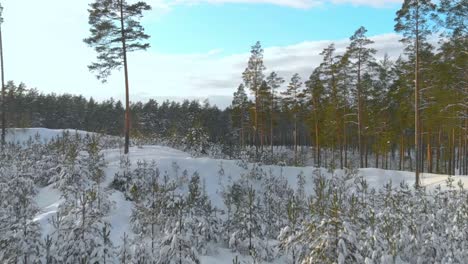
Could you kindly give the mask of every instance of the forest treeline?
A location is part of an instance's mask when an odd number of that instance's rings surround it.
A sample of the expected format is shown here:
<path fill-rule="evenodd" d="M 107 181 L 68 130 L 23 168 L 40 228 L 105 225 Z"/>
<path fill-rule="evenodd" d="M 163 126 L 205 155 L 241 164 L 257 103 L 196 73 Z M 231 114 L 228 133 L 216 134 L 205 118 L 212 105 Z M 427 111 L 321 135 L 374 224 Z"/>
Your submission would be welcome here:
<path fill-rule="evenodd" d="M 405 49 L 400 57 L 377 59 L 372 40 L 367 37 L 365 27 L 360 27 L 350 38 L 350 42 L 344 53 L 337 52 L 333 43 L 321 51 L 322 61 L 307 78 L 295 74 L 287 81 L 275 72 L 268 72 L 263 60 L 263 50 L 259 41 L 254 45 L 246 69 L 242 75 L 243 81 L 235 91 L 231 107 L 223 110 L 209 104 L 193 101 L 157 103 L 154 99 L 145 103 L 135 102 L 131 104 L 131 123 L 132 137 L 181 138 L 194 131 L 202 131 L 211 142 L 240 150 L 255 147 L 255 156 L 258 160 L 266 153 L 273 153 L 277 146 L 288 146 L 295 152 L 294 159 L 297 164 L 301 152 L 310 151 L 315 166 L 349 167 L 350 160 L 357 160 L 357 166 L 389 168 L 388 162 L 394 162 L 396 169 L 415 169 L 415 124 L 419 122 L 417 133 L 420 137 L 419 156 L 420 171 L 468 174 L 468 168 L 468 35 L 466 25 L 467 8 L 463 1 L 443 1 L 437 6 L 428 1 L 405 1 L 395 20 L 395 30 L 401 34 Z M 6 107 L 8 126 L 13 127 L 25 127 L 72 128 L 118 135 L 123 133 L 125 108 L 120 101 L 109 100 L 100 102 L 80 96 L 43 94 L 22 84 L 17 85 L 10 81 L 6 86 Z M 418 101 L 415 101 L 415 86 L 418 91 Z M 419 116 L 415 118 L 415 103 Z"/>

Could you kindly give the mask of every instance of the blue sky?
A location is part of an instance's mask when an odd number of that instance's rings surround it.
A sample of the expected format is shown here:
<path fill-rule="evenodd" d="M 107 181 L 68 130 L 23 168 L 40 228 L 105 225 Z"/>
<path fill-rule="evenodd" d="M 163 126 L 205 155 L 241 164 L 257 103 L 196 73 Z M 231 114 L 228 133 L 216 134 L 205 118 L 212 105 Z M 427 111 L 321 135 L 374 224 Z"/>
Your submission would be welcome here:
<path fill-rule="evenodd" d="M 206 52 L 215 49 L 221 49 L 227 54 L 243 52 L 256 41 L 260 40 L 264 46 L 285 46 L 294 44 L 304 41 L 327 40 L 338 40 L 349 37 L 361 24 L 366 27 L 370 36 L 386 33 L 393 31 L 395 13 L 400 6 L 398 3 L 378 8 L 367 6 L 347 4 L 336 5 L 330 4 L 304 9 L 267 4 L 240 4 L 236 3 L 218 4 L 206 4 L 181 5 L 162 15 L 157 20 L 146 23 L 148 31 L 152 37 L 152 46 L 161 52 L 176 53 Z"/>
<path fill-rule="evenodd" d="M 339 53 L 346 48 L 349 38 L 361 24 L 368 29 L 368 36 L 375 41 L 375 48 L 379 51 L 378 56 L 388 53 L 394 60 L 401 50 L 400 38 L 393 30 L 395 12 L 401 6 L 402 0 L 145 0 L 154 7 L 152 11 L 146 14 L 143 23 L 151 39 L 152 46 L 148 51 L 129 54 L 129 65 L 131 100 L 164 99 L 181 99 L 208 98 L 220 106 L 227 106 L 230 102 L 232 94 L 242 80 L 242 73 L 246 66 L 251 46 L 258 40 L 262 42 L 265 52 L 266 74 L 276 70 L 286 81 L 296 72 L 305 80 L 322 59 L 318 54 L 333 41 Z M 97 58 L 95 52 L 81 40 L 89 36 L 88 5 L 92 0 L 45 0 L 41 1 L 21 0 L 3 0 L 5 22 L 2 26 L 4 44 L 5 70 L 5 79 L 23 83 L 44 92 L 80 94 L 100 100 L 111 98 L 124 99 L 123 71 L 114 71 L 107 84 L 100 83 L 86 67 Z"/>

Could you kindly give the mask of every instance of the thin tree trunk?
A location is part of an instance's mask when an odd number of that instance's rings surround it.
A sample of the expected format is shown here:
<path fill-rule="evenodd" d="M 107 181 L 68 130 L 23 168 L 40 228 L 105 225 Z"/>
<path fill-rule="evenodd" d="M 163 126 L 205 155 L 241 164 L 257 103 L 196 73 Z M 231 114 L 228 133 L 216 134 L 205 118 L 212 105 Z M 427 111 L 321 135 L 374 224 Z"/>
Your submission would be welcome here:
<path fill-rule="evenodd" d="M 420 155 L 419 151 L 420 143 L 420 138 L 419 105 L 419 1 L 417 0 L 416 13 L 416 23 L 415 54 L 415 156 L 416 164 L 415 169 L 416 167 L 415 174 L 415 185 L 417 189 L 420 185 L 420 165 L 419 167 L 420 159 Z"/>
<path fill-rule="evenodd" d="M 129 92 L 129 79 L 128 74 L 127 55 L 125 30 L 124 23 L 123 4 L 123 0 L 121 0 L 120 3 L 120 11 L 121 33 L 122 38 L 123 58 L 124 67 L 125 83 L 125 96 L 126 94 L 125 103 L 126 108 L 125 113 L 125 139 L 124 154 L 128 154 L 129 150 L 130 128 L 130 115 Z"/>
<path fill-rule="evenodd" d="M 316 122 L 316 150 L 317 162 L 317 166 L 320 167 L 321 165 L 321 148 L 319 134 L 319 129 L 318 122 Z"/>
<path fill-rule="evenodd" d="M 399 169 L 401 172 L 402 168 L 403 161 L 404 155 L 404 139 L 403 135 L 400 135 L 400 146 L 399 163 Z"/>
<path fill-rule="evenodd" d="M 432 157 L 431 140 L 431 132 L 432 131 L 428 130 L 427 141 L 427 153 L 426 155 L 427 159 L 427 163 L 428 169 L 427 169 L 429 173 L 432 173 Z"/>
<path fill-rule="evenodd" d="M 379 168 L 379 153 L 377 150 L 375 153 L 375 168 Z"/>
<path fill-rule="evenodd" d="M 259 105 L 258 100 L 258 92 L 256 89 L 255 94 L 255 102 L 254 121 L 254 138 L 253 136 L 256 152 L 256 161 L 258 158 L 258 120 L 258 109 Z M 258 87 L 255 88 L 258 89 Z"/>
<path fill-rule="evenodd" d="M 367 168 L 368 166 L 368 146 L 367 141 L 365 145 L 364 144 L 365 158 L 365 166 L 363 167 Z"/>
<path fill-rule="evenodd" d="M 452 169 L 452 143 L 451 134 L 452 133 L 448 132 L 448 147 L 447 151 L 448 157 L 448 164 L 446 165 L 447 169 L 447 174 L 451 175 Z"/>
<path fill-rule="evenodd" d="M 453 128 L 452 131 L 452 155 L 451 153 L 452 159 L 452 175 L 455 175 L 455 166 L 456 152 L 455 135 L 455 128 Z"/>
<path fill-rule="evenodd" d="M 271 154 L 273 158 L 274 150 L 274 91 L 272 87 L 271 89 L 271 102 L 270 119 L 270 135 L 271 153 Z"/>
<path fill-rule="evenodd" d="M 461 154 L 463 149 L 462 146 L 463 143 L 462 138 L 462 134 L 460 130 L 459 136 L 459 140 L 457 150 L 457 162 L 456 167 L 458 170 L 460 175 L 462 171 L 460 164 L 461 166 L 462 160 Z"/>
<path fill-rule="evenodd" d="M 343 129 L 344 145 L 344 165 L 346 169 L 348 167 L 347 158 L 348 160 L 347 154 L 348 144 L 347 146 L 346 127 L 346 122 L 343 123 L 344 131 Z"/>
<path fill-rule="evenodd" d="M 321 163 L 320 154 L 320 149 L 319 130 L 319 126 L 317 110 L 318 105 L 317 100 L 314 96 L 314 114 L 315 132 L 315 136 L 316 154 L 316 166 L 319 167 L 320 167 Z"/>
<path fill-rule="evenodd" d="M 389 151 L 386 147 L 385 150 L 386 148 L 385 155 L 385 169 L 388 170 L 388 158 L 389 154 L 388 156 Z"/>
<path fill-rule="evenodd" d="M 294 113 L 294 129 L 293 133 L 294 147 L 294 160 L 296 166 L 297 164 L 297 144 L 297 115 L 298 114 Z"/>
<path fill-rule="evenodd" d="M 464 156 L 463 154 L 464 160 L 463 173 L 464 175 L 468 175 L 468 112 L 467 114 L 467 118 L 465 121 L 465 146 L 463 147 L 464 151 L 463 149 Z"/>
<path fill-rule="evenodd" d="M 440 165 L 441 151 L 440 152 L 441 145 L 441 140 L 442 132 L 439 128 L 438 139 L 438 143 L 436 151 L 436 173 L 440 173 L 440 168 L 439 163 Z"/>
<path fill-rule="evenodd" d="M 362 108 L 361 87 L 361 60 L 359 56 L 358 62 L 357 83 L 357 87 L 358 107 L 358 145 L 360 160 L 360 167 L 362 168 L 364 164 L 363 158 L 362 141 Z"/>
<path fill-rule="evenodd" d="M 1 28 L 1 20 L 0 25 L 0 53 L 1 73 L 1 86 L 2 84 L 1 95 L 2 106 L 1 108 L 2 114 L 1 119 L 2 127 L 1 135 L 1 139 L 2 151 L 3 149 L 5 144 L 6 130 L 6 115 L 5 110 L 6 112 L 5 90 L 6 88 L 4 83 L 5 81 L 4 74 L 4 70 L 3 49 L 2 33 Z"/>

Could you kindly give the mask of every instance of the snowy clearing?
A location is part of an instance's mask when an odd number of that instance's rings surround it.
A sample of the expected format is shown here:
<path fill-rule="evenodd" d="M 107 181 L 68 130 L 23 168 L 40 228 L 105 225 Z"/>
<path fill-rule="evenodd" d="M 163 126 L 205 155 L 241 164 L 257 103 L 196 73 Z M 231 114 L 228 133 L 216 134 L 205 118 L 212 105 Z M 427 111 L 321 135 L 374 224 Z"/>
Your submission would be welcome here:
<path fill-rule="evenodd" d="M 394 171 L 368 168 L 359 170 L 350 174 L 351 170 L 335 170 L 333 173 L 324 168 L 319 169 L 312 167 L 294 167 L 270 165 L 262 165 L 236 160 L 215 159 L 204 157 L 194 158 L 190 154 L 166 146 L 148 145 L 130 148 L 129 156 L 122 155 L 122 148 L 106 148 L 101 151 L 102 157 L 92 161 L 89 146 L 93 146 L 93 140 L 86 143 L 78 141 L 72 151 L 79 159 L 74 158 L 72 163 L 42 167 L 32 163 L 33 169 L 46 170 L 51 176 L 44 176 L 51 184 L 43 184 L 33 198 L 38 207 L 38 211 L 34 213 L 33 222 L 39 223 L 40 235 L 43 241 L 49 236 L 57 236 L 57 227 L 52 223 L 58 219 L 59 213 L 67 213 L 67 206 L 72 206 L 71 213 L 77 226 L 81 212 L 75 208 L 81 206 L 80 191 L 70 194 L 68 188 L 77 184 L 88 190 L 81 193 L 89 195 L 106 195 L 101 198 L 109 202 L 110 206 L 100 221 L 110 224 L 109 240 L 113 242 L 113 247 L 120 249 L 125 248 L 122 238 L 127 235 L 136 248 L 144 244 L 148 245 L 148 229 L 134 233 L 135 227 L 135 217 L 144 217 L 140 213 L 150 210 L 151 204 L 143 203 L 150 192 L 156 190 L 147 186 L 151 184 L 151 170 L 156 168 L 159 179 L 170 183 L 161 185 L 162 190 L 173 183 L 177 183 L 177 187 L 166 193 L 167 196 L 161 196 L 164 201 L 177 206 L 178 199 L 189 199 L 193 193 L 191 183 L 199 174 L 198 190 L 202 196 L 206 195 L 209 205 L 213 210 L 215 218 L 209 218 L 216 223 L 200 221 L 194 226 L 208 224 L 205 228 L 211 228 L 213 224 L 222 229 L 214 232 L 223 240 L 207 241 L 207 246 L 202 248 L 198 258 L 201 263 L 233 263 L 233 258 L 242 263 L 291 263 L 295 250 L 302 248 L 302 252 L 309 252 L 307 248 L 308 242 L 297 240 L 296 233 L 303 232 L 300 227 L 293 223 L 297 220 L 291 220 L 290 206 L 298 206 L 295 214 L 303 214 L 302 218 L 306 227 L 308 221 L 312 221 L 314 216 L 307 216 L 307 205 L 309 197 L 311 206 L 318 192 L 324 194 L 337 188 L 347 193 L 357 192 L 357 196 L 348 196 L 352 199 L 357 197 L 358 201 L 364 202 L 371 206 L 371 201 L 365 201 L 367 195 L 375 195 L 375 199 L 381 199 L 386 203 L 386 199 L 408 196 L 402 200 L 405 204 L 409 198 L 410 205 L 417 209 L 417 205 L 410 200 L 417 201 L 420 197 L 409 195 L 407 187 L 403 183 L 413 184 L 415 173 L 402 171 Z M 249 200 L 241 200 L 240 205 L 235 205 L 239 212 L 253 206 L 263 214 L 267 213 L 267 209 L 259 207 L 261 199 L 266 199 L 269 192 L 274 192 L 275 198 L 271 202 L 276 204 L 268 210 L 274 211 L 279 209 L 280 216 L 275 215 L 276 223 L 268 223 L 274 231 L 270 231 L 266 223 L 267 219 L 261 217 L 260 222 L 252 223 L 245 225 L 257 224 L 255 233 L 259 233 L 258 237 L 254 237 L 255 251 L 258 256 L 250 255 L 246 248 L 245 243 L 250 243 L 248 239 L 239 237 L 241 232 L 246 232 L 245 226 L 240 225 L 240 231 L 230 230 L 224 225 L 233 221 L 230 217 L 240 217 L 229 213 L 232 209 L 232 204 L 228 204 L 226 198 L 233 194 L 236 188 L 248 188 L 238 190 L 248 197 L 257 193 L 257 203 L 246 204 Z M 438 195 L 437 200 L 443 201 L 444 193 L 440 194 L 439 185 L 444 190 L 449 189 L 446 185 L 447 180 L 453 181 L 453 186 L 460 185 L 468 186 L 468 177 L 431 174 L 424 173 L 422 179 L 422 184 L 429 191 L 421 197 L 429 197 L 433 193 Z M 165 240 L 189 243 L 187 250 L 198 243 L 198 237 L 196 243 L 178 233 L 170 233 L 173 229 L 169 228 L 158 235 L 159 246 L 157 255 L 148 258 L 174 258 L 177 250 L 172 241 L 170 246 L 164 244 Z M 25 142 L 34 135 L 39 135 L 42 143 L 61 136 L 63 131 L 42 129 L 17 129 L 14 138 L 16 142 Z M 353 247 L 356 242 L 352 231 L 346 233 L 348 223 L 343 218 L 343 237 L 335 251 L 339 258 L 350 257 L 346 248 Z M 89 171 L 88 167 L 91 163 L 100 164 L 103 173 L 102 178 L 96 181 L 97 185 L 89 185 L 93 176 Z M 392 208 L 385 208 L 375 216 L 392 223 L 395 213 Z M 133 183 L 122 191 L 116 184 L 116 179 L 123 179 L 126 173 L 131 173 L 129 181 Z M 386 248 L 373 254 L 380 263 L 391 263 L 388 253 L 384 253 Z M 448 256 L 445 250 L 455 250 L 452 254 L 459 260 L 467 252 L 449 248 L 441 250 L 437 255 Z M 44 154 L 34 155 L 39 146 L 32 144 L 31 160 L 39 159 L 43 163 Z M 333 212 L 333 199 L 329 197 L 318 203 L 322 203 Z M 451 217 L 439 210 L 434 221 Z M 325 215 L 317 220 L 322 223 L 337 221 Z M 320 180 L 330 185 L 328 191 L 316 189 L 320 187 Z M 453 214 L 458 208 L 457 202 L 464 202 L 456 199 L 450 210 Z M 181 222 L 190 226 L 194 220 L 187 218 Z M 58 152 L 62 151 L 64 144 L 57 142 Z M 376 263 L 374 258 L 364 257 L 369 263 Z M 367 193 L 367 190 L 376 189 L 379 194 Z M 324 231 L 315 231 L 319 234 L 327 231 L 327 225 L 318 228 L 325 228 Z M 426 203 L 435 202 L 430 198 L 424 198 Z M 64 157 L 63 163 L 69 162 L 67 153 Z M 353 261 L 365 260 L 358 255 Z M 51 162 L 46 160 L 46 164 L 57 164 L 56 160 Z M 168 218 L 169 222 L 174 221 L 178 222 L 176 218 Z M 88 132 L 79 131 L 80 135 L 85 136 Z M 356 182 L 360 179 L 365 180 L 365 188 L 362 182 Z M 136 186 L 141 179 L 143 185 Z M 417 239 L 411 236 L 403 239 Z M 463 246 L 454 242 L 455 247 Z M 367 213 L 362 213 L 365 221 Z M 327 235 L 322 239 L 332 239 Z M 439 243 L 437 239 L 430 243 Z M 311 256 L 320 260 L 320 256 Z M 339 210 L 348 211 L 345 207 Z M 198 211 L 194 211 L 186 214 L 193 214 Z M 411 218 L 403 221 L 414 221 Z M 45 181 L 37 181 L 38 185 Z M 450 187 L 452 191 L 458 187 Z M 386 195 L 388 198 L 378 198 Z M 455 229 L 449 232 L 459 232 Z M 368 238 L 363 237 L 364 243 Z M 73 138 L 73 131 L 69 138 Z M 362 187 L 367 189 L 357 190 Z M 393 203 L 399 203 L 397 199 Z M 361 210 L 367 210 L 364 206 Z M 395 209 L 399 210 L 397 204 Z M 94 231 L 100 232 L 98 228 Z M 401 192 L 397 190 L 403 188 Z"/>
<path fill-rule="evenodd" d="M 227 174 L 231 176 L 234 180 L 247 170 L 238 166 L 238 161 L 230 160 L 218 160 L 207 158 L 193 158 L 187 153 L 164 146 L 131 147 L 129 156 L 134 168 L 138 161 L 155 161 L 161 172 L 172 173 L 174 161 L 182 169 L 186 169 L 189 175 L 197 171 L 206 184 L 206 191 L 214 206 L 220 208 L 224 207 L 220 192 L 220 187 L 218 181 L 218 172 L 221 165 Z M 111 239 L 119 246 L 124 233 L 131 234 L 130 219 L 133 203 L 127 200 L 121 192 L 113 190 L 110 197 L 115 206 L 107 217 L 112 227 Z M 42 212 L 34 219 L 40 222 L 43 230 L 43 236 L 51 232 L 50 217 L 56 212 L 61 200 L 61 193 L 49 186 L 40 190 L 37 200 Z M 379 188 L 391 180 L 396 187 L 402 182 L 412 183 L 414 179 L 414 173 L 401 171 L 390 171 L 379 169 L 366 168 L 358 171 L 369 183 L 371 187 Z M 306 180 L 305 190 L 308 194 L 312 193 L 312 173 L 317 168 L 309 167 L 294 167 L 264 166 L 264 170 L 285 175 L 291 185 L 296 189 L 297 181 L 297 176 L 300 172 L 304 172 Z M 116 173 L 121 170 L 120 165 L 121 149 L 108 149 L 103 152 L 107 164 L 105 170 L 105 179 L 102 184 L 107 189 Z M 202 256 L 202 263 L 232 263 L 232 259 L 238 255 L 226 248 L 219 248 L 216 256 Z M 422 184 L 430 188 L 444 184 L 448 177 L 448 175 L 424 174 Z M 455 182 L 460 180 L 468 187 L 468 177 L 462 176 L 454 176 Z M 247 260 L 250 258 L 243 256 L 239 256 L 239 260 Z M 45 135 L 58 135 L 60 131 L 53 131 L 57 133 L 48 133 Z M 331 175 L 325 169 L 321 169 L 324 174 Z"/>

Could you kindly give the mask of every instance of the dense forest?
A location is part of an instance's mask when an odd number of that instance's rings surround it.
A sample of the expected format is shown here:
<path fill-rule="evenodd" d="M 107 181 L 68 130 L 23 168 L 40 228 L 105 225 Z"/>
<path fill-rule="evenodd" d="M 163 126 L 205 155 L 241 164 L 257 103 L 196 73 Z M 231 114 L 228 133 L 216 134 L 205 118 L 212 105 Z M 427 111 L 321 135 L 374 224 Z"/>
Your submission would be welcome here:
<path fill-rule="evenodd" d="M 349 44 L 344 54 L 337 52 L 333 43 L 322 51 L 323 61 L 306 77 L 295 74 L 288 81 L 275 72 L 269 72 L 263 62 L 263 50 L 259 41 L 253 46 L 246 70 L 242 73 L 243 81 L 234 93 L 231 107 L 223 110 L 209 104 L 196 102 L 134 102 L 130 105 L 132 138 L 155 138 L 174 139 L 183 137 L 195 129 L 204 133 L 210 142 L 228 146 L 230 156 L 234 145 L 239 150 L 255 147 L 254 159 L 259 159 L 267 153 L 273 153 L 276 146 L 286 146 L 293 150 L 295 163 L 300 164 L 299 153 L 310 151 L 315 166 L 350 167 L 349 160 L 357 160 L 356 166 L 389 168 L 392 162 L 394 169 L 415 170 L 415 113 L 418 113 L 419 157 L 420 171 L 467 174 L 468 170 L 468 96 L 467 72 L 468 66 L 466 18 L 462 15 L 467 12 L 463 1 L 442 1 L 438 7 L 428 1 L 419 1 L 419 6 L 403 5 L 396 18 L 395 30 L 401 33 L 405 49 L 399 58 L 376 58 L 377 51 L 372 48 L 373 41 L 366 36 L 367 29 L 361 27 L 350 37 Z M 26 127 L 69 128 L 101 132 L 113 135 L 123 135 L 125 109 L 122 103 L 111 99 L 101 102 L 79 96 L 43 94 L 22 84 L 17 85 L 9 81 L 6 86 L 6 109 L 8 127 Z M 418 90 L 418 101 L 415 100 L 415 86 Z"/>

